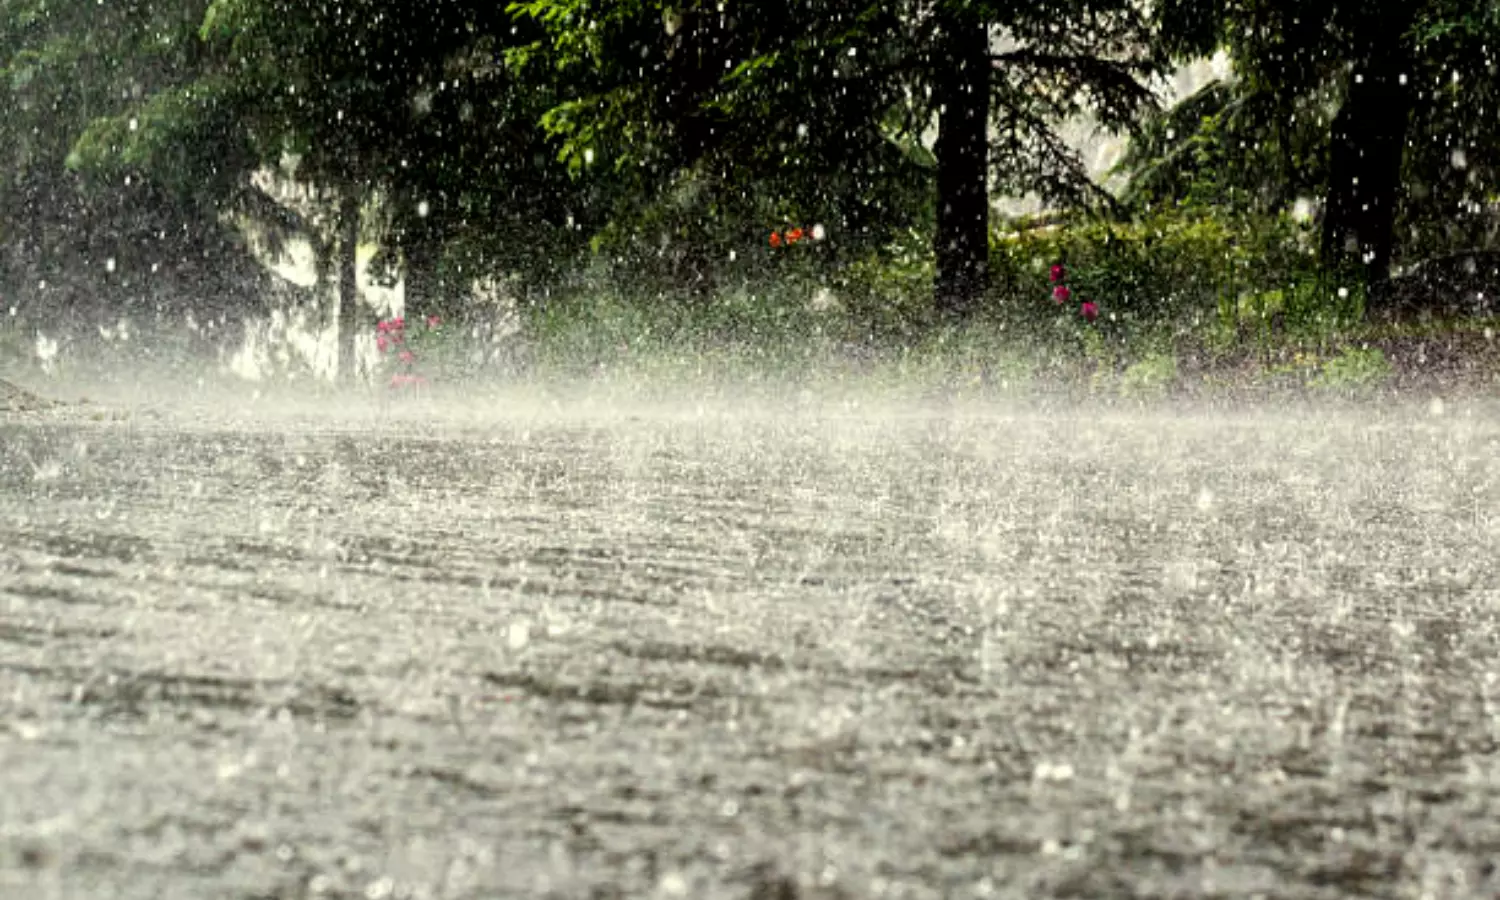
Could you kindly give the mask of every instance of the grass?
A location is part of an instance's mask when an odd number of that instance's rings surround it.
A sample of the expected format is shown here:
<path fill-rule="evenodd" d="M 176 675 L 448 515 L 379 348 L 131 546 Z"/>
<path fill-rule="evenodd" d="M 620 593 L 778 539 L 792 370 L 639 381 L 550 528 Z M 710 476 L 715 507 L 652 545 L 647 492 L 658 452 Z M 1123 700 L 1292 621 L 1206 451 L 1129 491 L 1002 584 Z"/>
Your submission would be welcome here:
<path fill-rule="evenodd" d="M 1220 310 L 1189 325 L 1104 316 L 1093 326 L 1043 300 L 1030 306 L 1011 304 L 960 326 L 888 310 L 813 304 L 784 288 L 780 295 L 730 292 L 715 300 L 630 302 L 621 292 L 605 291 L 562 298 L 523 316 L 521 331 L 498 342 L 472 341 L 457 327 L 422 367 L 436 385 L 490 380 L 567 385 L 610 383 L 640 393 L 675 392 L 684 385 L 709 396 L 732 390 L 806 391 L 825 396 L 847 390 L 879 390 L 895 396 L 951 396 L 1054 397 L 1148 403 L 1184 397 L 1213 399 L 1286 395 L 1347 398 L 1378 397 L 1394 392 L 1493 393 L 1500 382 L 1500 322 L 1492 318 L 1346 324 L 1348 309 L 1324 317 L 1305 299 L 1276 294 L 1277 312 L 1296 306 L 1291 327 L 1269 316 L 1251 315 L 1249 322 Z M 171 377 L 200 379 L 222 363 L 192 357 L 203 349 L 164 335 L 124 342 L 67 343 L 48 373 L 39 368 L 20 324 L 12 321 L 0 329 L 0 371 L 19 383 L 100 372 L 157 369 Z M 317 393 L 319 380 L 298 368 L 296 353 L 269 348 L 290 360 L 270 378 Z M 1259 294 L 1239 306 L 1265 307 L 1270 301 Z"/>
<path fill-rule="evenodd" d="M 1461 320 L 1401 326 L 1362 324 L 1336 329 L 1228 333 L 1217 324 L 1175 332 L 1166 327 L 1097 328 L 1063 318 L 1036 323 L 991 316 L 961 327 L 930 323 L 899 337 L 864 334 L 850 317 L 804 310 L 752 319 L 679 308 L 655 316 L 611 301 L 589 306 L 586 316 L 560 311 L 520 335 L 528 362 L 516 375 L 626 381 L 648 389 L 652 384 L 746 385 L 826 391 L 857 384 L 903 394 L 1051 395 L 1148 402 L 1185 396 L 1204 398 L 1287 394 L 1355 398 L 1405 391 L 1488 393 L 1500 386 L 1500 324 L 1492 320 Z"/>

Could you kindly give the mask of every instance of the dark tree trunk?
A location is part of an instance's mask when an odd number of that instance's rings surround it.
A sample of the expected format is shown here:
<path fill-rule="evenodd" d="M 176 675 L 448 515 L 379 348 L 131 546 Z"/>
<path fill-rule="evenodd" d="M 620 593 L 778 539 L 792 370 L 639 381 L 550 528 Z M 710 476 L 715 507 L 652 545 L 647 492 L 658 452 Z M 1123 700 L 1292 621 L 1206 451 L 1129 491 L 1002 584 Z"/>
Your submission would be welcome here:
<path fill-rule="evenodd" d="M 935 82 L 936 98 L 940 105 L 938 134 L 934 150 L 937 163 L 937 204 L 935 242 L 936 271 L 935 300 L 939 312 L 961 319 L 975 311 L 989 283 L 988 123 L 990 108 L 990 57 L 988 31 L 982 23 L 965 21 L 948 11 L 940 33 L 943 46 L 938 58 Z"/>
<path fill-rule="evenodd" d="M 1354 66 L 1346 97 L 1334 120 L 1330 136 L 1329 183 L 1322 235 L 1323 263 L 1330 268 L 1362 270 L 1367 289 L 1378 292 L 1389 278 L 1394 242 L 1394 220 L 1412 100 L 1411 87 L 1400 82 L 1410 70 L 1401 40 L 1404 28 L 1393 22 L 1370 35 L 1367 54 Z"/>
<path fill-rule="evenodd" d="M 358 190 L 350 185 L 343 191 L 339 200 L 337 249 L 338 259 L 338 378 L 343 381 L 352 381 L 355 374 L 355 339 L 357 323 L 357 253 L 360 219 L 360 200 Z"/>

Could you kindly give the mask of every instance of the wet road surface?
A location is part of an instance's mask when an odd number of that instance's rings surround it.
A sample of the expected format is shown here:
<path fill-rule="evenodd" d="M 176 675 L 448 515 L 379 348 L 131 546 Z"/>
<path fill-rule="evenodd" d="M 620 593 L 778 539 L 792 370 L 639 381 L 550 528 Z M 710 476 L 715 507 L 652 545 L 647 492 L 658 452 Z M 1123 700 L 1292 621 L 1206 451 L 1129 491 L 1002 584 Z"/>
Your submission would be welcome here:
<path fill-rule="evenodd" d="M 0 896 L 33 898 L 944 897 L 1147 896 L 1493 896 L 1500 891 L 1500 642 L 1500 424 L 1484 409 L 1191 414 L 853 407 L 754 409 L 655 406 L 572 415 L 542 411 L 205 422 L 183 414 L 126 420 L 0 418 Z"/>

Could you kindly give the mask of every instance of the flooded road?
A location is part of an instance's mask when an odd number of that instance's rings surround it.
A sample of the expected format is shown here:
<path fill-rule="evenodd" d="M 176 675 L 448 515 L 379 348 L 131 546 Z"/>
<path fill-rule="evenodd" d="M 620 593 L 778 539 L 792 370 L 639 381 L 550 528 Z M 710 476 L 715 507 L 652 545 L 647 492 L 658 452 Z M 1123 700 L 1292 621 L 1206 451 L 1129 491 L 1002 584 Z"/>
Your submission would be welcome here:
<path fill-rule="evenodd" d="M 114 421 L 41 416 L 0 418 L 0 896 L 35 898 L 489 898 L 502 896 L 756 898 L 1143 896 L 1474 897 L 1500 893 L 1500 426 L 1492 408 L 1213 413 L 1042 412 L 982 406 L 678 407 L 663 405 L 566 413 L 544 410 L 203 421 L 185 413 Z"/>

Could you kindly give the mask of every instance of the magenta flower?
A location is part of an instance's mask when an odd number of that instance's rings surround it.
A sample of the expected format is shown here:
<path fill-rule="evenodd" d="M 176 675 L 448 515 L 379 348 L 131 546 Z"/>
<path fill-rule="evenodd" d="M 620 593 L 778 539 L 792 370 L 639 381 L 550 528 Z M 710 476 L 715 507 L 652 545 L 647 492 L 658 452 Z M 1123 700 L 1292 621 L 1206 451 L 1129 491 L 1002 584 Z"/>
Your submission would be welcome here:
<path fill-rule="evenodd" d="M 1056 303 L 1061 305 L 1067 302 L 1071 296 L 1071 291 L 1066 285 L 1058 285 L 1053 290 L 1053 298 Z"/>
<path fill-rule="evenodd" d="M 1065 267 L 1060 263 L 1051 266 L 1050 273 L 1050 279 L 1053 284 L 1057 284 L 1063 281 L 1066 276 Z"/>
<path fill-rule="evenodd" d="M 1091 323 L 1097 319 L 1098 315 L 1098 308 L 1096 302 L 1089 300 L 1085 300 L 1081 306 L 1081 314 L 1085 320 Z"/>
<path fill-rule="evenodd" d="M 383 334 L 378 336 L 377 337 L 377 349 L 381 352 L 385 352 L 391 344 Z"/>

